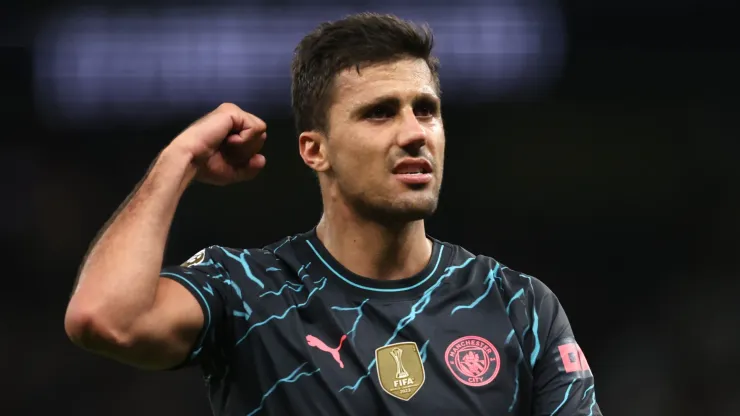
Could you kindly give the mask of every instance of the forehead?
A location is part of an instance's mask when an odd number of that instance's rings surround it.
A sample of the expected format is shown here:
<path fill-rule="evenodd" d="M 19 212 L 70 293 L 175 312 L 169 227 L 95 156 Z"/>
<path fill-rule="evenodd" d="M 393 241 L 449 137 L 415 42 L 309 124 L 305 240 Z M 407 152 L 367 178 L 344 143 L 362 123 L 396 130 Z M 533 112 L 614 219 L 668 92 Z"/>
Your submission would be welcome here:
<path fill-rule="evenodd" d="M 362 66 L 359 72 L 354 67 L 343 71 L 338 74 L 335 81 L 334 104 L 342 107 L 358 105 L 371 101 L 379 97 L 395 96 L 401 99 L 408 99 L 423 94 L 437 95 L 434 80 L 428 66 L 423 59 L 403 59 L 394 62 Z"/>

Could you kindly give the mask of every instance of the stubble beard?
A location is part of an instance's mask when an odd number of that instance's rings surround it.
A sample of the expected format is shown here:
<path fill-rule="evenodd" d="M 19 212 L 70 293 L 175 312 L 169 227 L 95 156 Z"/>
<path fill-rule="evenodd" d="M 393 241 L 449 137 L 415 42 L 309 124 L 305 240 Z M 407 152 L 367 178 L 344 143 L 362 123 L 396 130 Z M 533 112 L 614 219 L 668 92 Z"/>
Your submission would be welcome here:
<path fill-rule="evenodd" d="M 438 205 L 440 188 L 434 190 L 432 195 L 420 195 L 404 196 L 404 198 L 395 200 L 376 196 L 371 196 L 363 193 L 358 195 L 349 195 L 345 193 L 345 198 L 351 206 L 354 211 L 364 218 L 377 223 L 392 227 L 397 226 L 402 226 L 411 222 L 428 219 L 435 213 Z M 421 190 L 416 192 L 425 192 Z"/>

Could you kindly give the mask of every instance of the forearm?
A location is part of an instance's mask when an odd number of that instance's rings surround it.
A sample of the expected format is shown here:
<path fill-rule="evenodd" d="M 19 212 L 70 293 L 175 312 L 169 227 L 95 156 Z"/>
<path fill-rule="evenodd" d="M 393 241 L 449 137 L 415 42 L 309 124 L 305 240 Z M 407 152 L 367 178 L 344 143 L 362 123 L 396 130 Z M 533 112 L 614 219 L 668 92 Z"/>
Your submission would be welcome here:
<path fill-rule="evenodd" d="M 195 174 L 195 169 L 186 153 L 167 148 L 161 153 L 144 179 L 102 231 L 99 238 L 92 246 L 82 265 L 74 292 L 67 311 L 66 324 L 68 332 L 80 336 L 92 326 L 99 330 L 101 326 L 114 337 L 123 337 L 137 319 L 150 309 L 155 299 L 167 236 L 180 198 Z"/>

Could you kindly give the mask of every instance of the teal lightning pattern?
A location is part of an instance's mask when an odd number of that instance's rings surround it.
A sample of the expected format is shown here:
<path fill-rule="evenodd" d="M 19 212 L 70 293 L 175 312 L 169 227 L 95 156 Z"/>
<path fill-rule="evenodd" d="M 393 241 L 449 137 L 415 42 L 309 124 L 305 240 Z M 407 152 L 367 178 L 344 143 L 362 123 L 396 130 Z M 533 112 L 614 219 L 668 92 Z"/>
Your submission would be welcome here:
<path fill-rule="evenodd" d="M 251 332 L 255 329 L 268 323 L 273 320 L 280 320 L 285 318 L 290 311 L 299 308 L 304 307 L 308 304 L 315 293 L 323 289 L 326 285 L 327 281 L 326 277 L 323 277 L 314 283 L 318 285 L 312 289 L 308 294 L 304 302 L 287 307 L 280 315 L 272 315 L 265 319 L 250 326 L 244 335 L 237 341 L 235 345 L 238 345 L 246 339 Z"/>
<path fill-rule="evenodd" d="M 246 260 L 245 256 L 249 254 L 248 250 L 243 250 L 241 254 L 237 256 L 233 254 L 229 251 L 221 247 L 221 250 L 229 257 L 237 261 L 242 267 L 244 269 L 245 275 L 262 289 L 264 289 L 264 283 L 255 276 L 252 271 Z"/>
<path fill-rule="evenodd" d="M 295 292 L 299 292 L 306 287 L 304 285 L 286 281 L 284 285 L 280 289 L 276 291 L 268 291 L 263 293 L 258 296 L 263 297 L 269 295 L 273 295 L 277 296 L 281 295 L 284 290 L 288 289 Z"/>
<path fill-rule="evenodd" d="M 509 412 L 512 412 L 516 403 L 518 396 L 519 391 L 520 375 L 520 368 L 523 362 L 524 358 L 524 353 L 520 344 L 518 347 L 518 352 L 519 354 L 515 366 L 515 387 L 513 395 L 512 401 L 508 409 Z M 505 344 L 508 345 L 512 338 L 514 334 L 513 328 L 506 339 Z"/>
<path fill-rule="evenodd" d="M 391 344 L 401 331 L 412 322 L 413 322 L 418 315 L 423 312 L 427 305 L 430 303 L 433 292 L 440 287 L 443 281 L 451 276 L 453 272 L 464 268 L 475 259 L 471 257 L 460 265 L 448 267 L 442 275 L 438 278 L 437 282 L 426 290 L 421 297 L 412 307 L 410 313 L 399 321 L 396 328 L 391 336 L 383 346 Z M 366 373 L 358 378 L 354 385 L 347 385 L 342 387 L 339 391 L 349 390 L 355 392 L 363 380 L 369 377 L 372 370 L 376 363 L 374 358 L 368 366 Z"/>
<path fill-rule="evenodd" d="M 552 412 L 549 416 L 554 416 L 565 406 L 569 399 L 571 395 L 571 391 L 575 383 L 580 380 L 578 378 L 574 378 L 570 383 L 567 388 L 564 394 L 563 398 L 561 402 Z M 581 401 L 585 400 L 590 391 L 591 393 L 591 404 L 589 408 L 589 412 L 588 416 L 593 416 L 594 408 L 596 405 L 596 397 L 594 389 L 594 384 L 585 389 L 581 398 Z"/>
<path fill-rule="evenodd" d="M 594 407 L 596 404 L 596 394 L 594 391 L 592 394 L 592 401 L 589 411 L 590 409 L 589 415 L 587 416 L 593 416 L 594 408 Z"/>
<path fill-rule="evenodd" d="M 287 243 L 292 240 L 291 237 L 287 237 L 285 241 L 276 247 L 273 251 L 274 252 L 276 252 Z"/>
<path fill-rule="evenodd" d="M 495 269 L 491 269 L 485 280 L 488 286 L 481 296 L 480 296 L 469 305 L 461 305 L 454 308 L 449 314 L 452 315 L 459 310 L 464 309 L 472 309 L 476 307 L 490 292 L 497 278 L 497 274 L 499 269 L 499 265 L 498 262 L 494 268 Z M 497 279 L 501 280 L 500 277 Z"/>
<path fill-rule="evenodd" d="M 573 385 L 577 380 L 578 379 L 573 379 L 566 390 L 565 394 L 564 392 L 564 397 L 562 401 L 551 414 L 550 416 L 553 416 L 564 406 L 568 399 Z"/>
<path fill-rule="evenodd" d="M 540 343 L 538 329 L 539 317 L 533 300 L 533 304 L 532 308 L 533 320 L 532 325 L 535 342 L 535 346 L 530 357 L 530 363 L 533 367 L 539 353 L 540 347 Z M 513 411 L 515 405 L 518 397 L 519 389 L 520 367 L 524 359 L 524 353 L 520 344 L 518 348 L 519 355 L 515 367 L 515 388 L 511 404 L 509 407 L 509 412 Z M 508 303 L 506 309 L 506 314 L 510 316 L 511 308 L 514 302 L 522 297 L 525 293 L 523 288 L 517 291 L 511 298 Z M 506 346 L 510 343 L 516 331 L 513 328 L 509 333 L 505 341 Z M 519 276 L 529 280 L 529 285 L 532 290 L 532 294 L 534 297 L 534 290 L 530 276 L 523 274 Z M 530 328 L 529 322 L 523 332 L 522 337 L 524 337 Z M 527 317 L 527 309 L 525 304 L 524 312 Z"/>
<path fill-rule="evenodd" d="M 273 253 L 277 252 L 277 250 L 284 246 L 287 243 L 296 239 L 299 236 L 293 236 L 291 237 L 286 237 L 286 240 L 279 245 L 274 249 L 273 248 Z"/>
<path fill-rule="evenodd" d="M 259 406 L 246 415 L 249 416 L 253 416 L 262 409 L 266 400 L 277 388 L 280 384 L 287 383 L 294 383 L 302 377 L 306 376 L 310 376 L 319 372 L 321 370 L 318 368 L 309 372 L 306 371 L 300 372 L 300 370 L 309 363 L 304 363 L 299 366 L 289 375 L 283 378 L 276 381 L 263 395 Z"/>
<path fill-rule="evenodd" d="M 532 283 L 532 277 L 525 274 L 520 274 L 520 277 L 524 278 L 529 280 L 529 285 L 533 295 L 532 304 L 532 315 L 533 313 L 531 328 L 535 342 L 533 350 L 530 357 L 530 364 L 533 368 L 540 351 L 539 326 L 539 318 L 534 297 L 534 289 Z"/>
<path fill-rule="evenodd" d="M 269 295 L 273 295 L 277 296 L 281 295 L 283 291 L 287 289 L 291 290 L 295 292 L 299 292 L 306 287 L 302 284 L 286 281 L 280 289 L 276 291 L 268 291 L 263 293 L 258 296 L 263 297 Z M 301 281 L 310 275 L 302 272 L 310 267 L 311 263 L 301 266 L 297 273 L 300 277 Z M 272 271 L 269 269 L 280 270 L 272 267 L 265 271 Z"/>
<path fill-rule="evenodd" d="M 362 308 L 369 299 L 365 299 L 359 306 L 350 308 L 351 307 L 342 307 L 334 306 L 330 309 L 341 311 L 357 311 L 358 314 L 350 331 L 345 334 L 350 336 L 351 341 L 354 342 L 357 327 L 360 321 L 363 316 Z"/>
<path fill-rule="evenodd" d="M 422 362 L 423 363 L 425 363 L 427 356 L 427 349 L 429 342 L 429 340 L 427 340 L 420 349 L 419 352 Z"/>

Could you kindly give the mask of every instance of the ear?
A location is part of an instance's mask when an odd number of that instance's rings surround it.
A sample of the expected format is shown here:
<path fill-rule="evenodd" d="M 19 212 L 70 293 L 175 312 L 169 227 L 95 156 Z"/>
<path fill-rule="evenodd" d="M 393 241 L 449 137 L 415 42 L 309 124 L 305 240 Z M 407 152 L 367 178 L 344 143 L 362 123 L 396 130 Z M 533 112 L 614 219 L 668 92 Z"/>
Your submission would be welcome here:
<path fill-rule="evenodd" d="M 299 139 L 299 152 L 305 164 L 318 173 L 328 170 L 331 166 L 328 157 L 328 142 L 325 135 L 316 131 L 308 131 L 300 134 Z"/>

